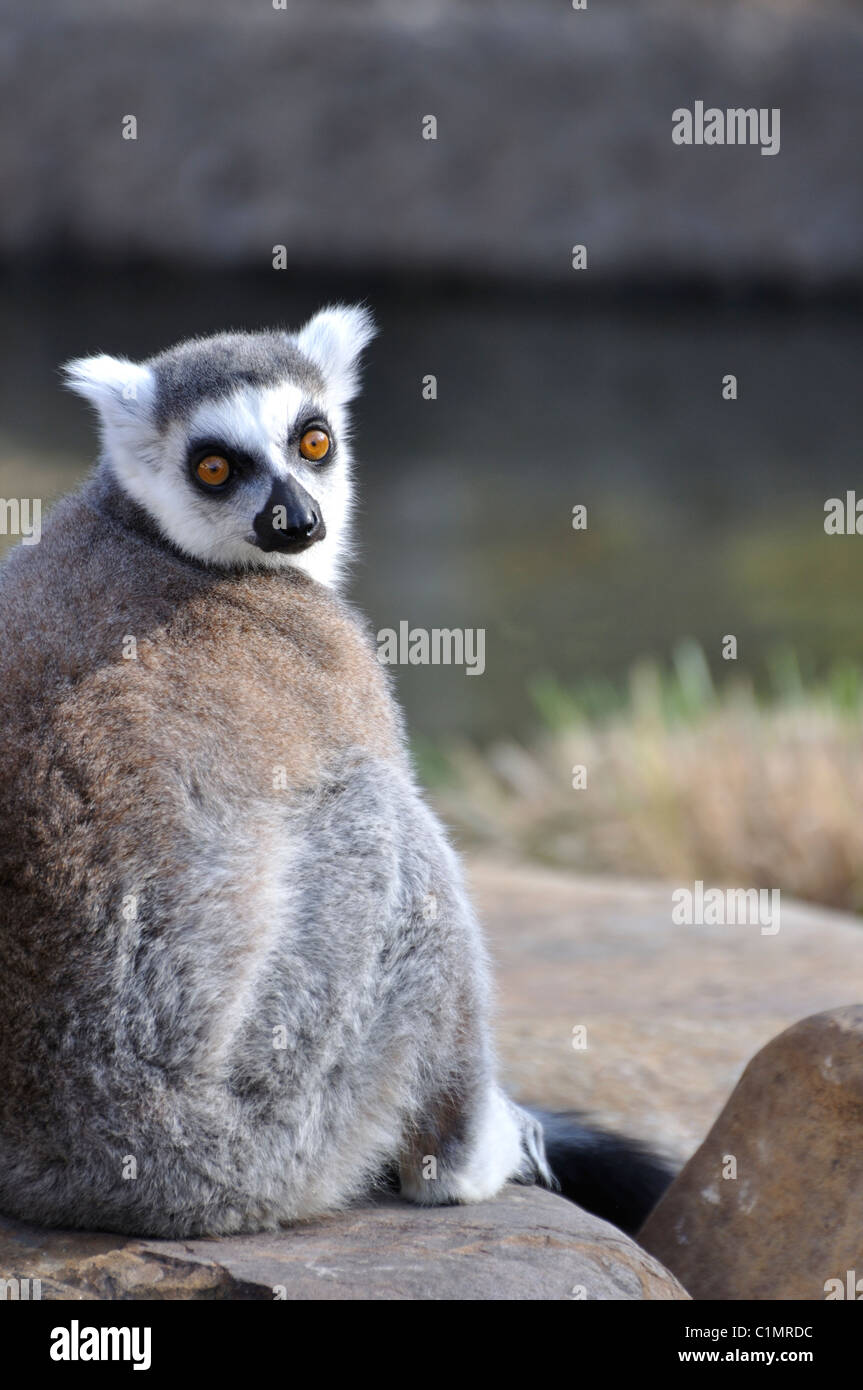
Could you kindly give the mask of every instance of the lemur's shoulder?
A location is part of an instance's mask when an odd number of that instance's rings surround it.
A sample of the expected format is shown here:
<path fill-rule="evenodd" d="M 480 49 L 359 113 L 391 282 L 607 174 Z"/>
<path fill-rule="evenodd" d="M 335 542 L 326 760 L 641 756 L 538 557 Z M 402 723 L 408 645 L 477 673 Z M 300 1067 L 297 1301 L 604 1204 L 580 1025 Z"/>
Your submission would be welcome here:
<path fill-rule="evenodd" d="M 36 548 L 20 547 L 0 589 L 0 608 L 16 625 L 18 658 L 4 674 L 8 700 L 28 711 L 29 727 L 80 742 L 81 756 L 93 757 L 115 738 L 128 749 L 176 748 L 189 757 L 196 744 L 218 744 L 226 766 L 242 764 L 263 782 L 284 766 L 288 780 L 308 785 L 331 760 L 353 746 L 404 765 L 402 721 L 365 620 L 333 591 L 296 569 L 227 572 L 188 560 L 156 537 L 95 506 L 87 489 L 59 504 Z M 22 642 L 31 650 L 32 661 L 20 662 Z"/>

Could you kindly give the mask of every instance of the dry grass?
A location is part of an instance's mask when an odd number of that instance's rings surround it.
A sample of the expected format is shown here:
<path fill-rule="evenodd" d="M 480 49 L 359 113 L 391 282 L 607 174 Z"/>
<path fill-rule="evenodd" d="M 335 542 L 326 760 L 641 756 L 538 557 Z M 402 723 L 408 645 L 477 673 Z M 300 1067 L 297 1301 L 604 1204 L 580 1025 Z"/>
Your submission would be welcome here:
<path fill-rule="evenodd" d="M 585 711 L 597 701 L 568 695 L 547 683 L 537 691 L 547 729 L 530 748 L 501 742 L 480 753 L 475 747 L 452 743 L 424 766 L 437 805 L 462 842 L 584 871 L 660 876 L 683 884 L 699 878 L 721 885 L 772 887 L 811 901 L 854 910 L 863 909 L 863 735 L 860 672 L 845 668 L 816 689 L 802 690 L 790 659 L 776 669 L 779 689 L 764 703 L 742 682 L 716 693 L 699 649 L 690 645 L 678 652 L 670 675 L 648 665 L 633 673 L 627 696 L 612 714 L 600 718 Z M 572 769 L 577 763 L 587 767 L 587 789 L 572 789 Z"/>

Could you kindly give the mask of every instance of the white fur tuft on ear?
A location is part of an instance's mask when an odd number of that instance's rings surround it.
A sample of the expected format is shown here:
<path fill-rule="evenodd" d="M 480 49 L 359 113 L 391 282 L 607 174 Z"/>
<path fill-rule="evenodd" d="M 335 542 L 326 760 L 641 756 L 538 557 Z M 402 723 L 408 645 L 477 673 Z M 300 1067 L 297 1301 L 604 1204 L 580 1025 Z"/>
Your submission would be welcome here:
<path fill-rule="evenodd" d="M 96 406 L 105 425 L 121 425 L 148 415 L 153 395 L 153 374 L 149 368 L 126 359 L 102 355 L 69 361 L 63 368 L 67 387 L 84 397 Z"/>
<path fill-rule="evenodd" d="M 296 335 L 294 340 L 302 353 L 323 373 L 332 394 L 339 403 L 345 403 L 356 395 L 359 384 L 359 358 L 362 351 L 373 338 L 377 330 L 371 313 L 362 306 L 332 305 L 318 312 Z"/>

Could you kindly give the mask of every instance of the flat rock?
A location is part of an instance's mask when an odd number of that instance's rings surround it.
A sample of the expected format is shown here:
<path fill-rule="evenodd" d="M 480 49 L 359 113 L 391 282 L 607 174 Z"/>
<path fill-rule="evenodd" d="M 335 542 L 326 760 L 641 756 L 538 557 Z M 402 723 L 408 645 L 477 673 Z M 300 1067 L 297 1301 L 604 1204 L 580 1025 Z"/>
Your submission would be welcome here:
<path fill-rule="evenodd" d="M 709 1135 L 660 1202 L 639 1236 L 641 1242 L 679 1276 L 695 1299 L 821 1300 L 828 1291 L 845 1290 L 860 1276 L 863 1295 L 863 1004 L 804 1019 L 773 1040 L 754 1057 Z"/>
<path fill-rule="evenodd" d="M 512 867 L 487 861 L 469 865 L 469 877 L 497 965 L 500 1048 L 506 1081 L 520 1098 L 554 1107 L 583 1108 L 605 1123 L 642 1137 L 684 1160 L 701 1144 L 753 1054 L 797 1019 L 853 1002 L 863 975 L 863 931 L 854 919 L 828 910 L 783 902 L 779 934 L 764 937 L 753 927 L 679 927 L 671 921 L 671 887 Z M 681 1298 L 684 1290 L 657 1261 L 612 1227 L 542 1190 L 511 1187 L 497 1201 L 472 1207 L 423 1210 L 394 1201 L 372 1205 L 274 1234 L 185 1242 L 133 1240 L 107 1234 L 52 1232 L 0 1220 L 0 1274 L 41 1280 L 44 1299 L 270 1299 L 280 1285 L 289 1299 L 572 1299 L 582 1287 L 588 1299 Z M 863 1169 L 853 1166 L 853 1150 L 839 1152 L 835 1181 L 829 1177 L 837 1120 L 828 1102 L 848 1107 L 845 1121 L 857 1152 L 863 1153 L 852 1062 L 859 1049 L 860 1013 L 838 1010 L 829 1026 L 811 1019 L 783 1037 L 816 1027 L 802 1051 L 794 1045 L 773 1099 L 805 1137 L 787 1152 L 799 1153 L 800 1167 L 786 1207 L 781 1188 L 758 1190 L 759 1218 L 774 1223 L 778 1269 L 764 1268 L 762 1278 L 806 1290 L 796 1294 L 763 1292 L 760 1297 L 821 1297 L 824 1281 L 863 1264 L 858 1240 Z M 696 1296 L 741 1296 L 704 1292 L 741 1273 L 704 1275 L 704 1254 L 686 1265 L 679 1242 L 655 1233 L 688 1181 L 682 1174 L 642 1236 Z M 825 1219 L 833 1245 L 799 1232 L 806 1205 L 822 1190 L 838 1215 Z M 706 1221 L 720 1206 L 698 1196 L 690 1220 Z M 743 1194 L 743 1161 L 755 1162 L 735 1137 L 739 1187 Z M 825 1068 L 829 1077 L 803 1117 L 813 1086 Z M 573 1048 L 573 1028 L 586 1028 L 587 1048 Z M 717 1186 L 714 1156 L 713 1169 L 696 1193 Z M 758 1099 L 759 1105 L 778 1128 L 782 1116 Z M 822 1169 L 804 1168 L 808 1149 Z"/>
<path fill-rule="evenodd" d="M 472 1206 L 423 1209 L 392 1199 L 311 1222 L 278 1233 L 179 1242 L 131 1239 L 104 1234 L 45 1230 L 0 1218 L 0 1267 L 6 1279 L 40 1279 L 42 1299 L 100 1300 L 181 1299 L 194 1300 L 452 1300 L 680 1300 L 688 1297 L 675 1278 L 621 1232 L 547 1191 L 510 1185 L 497 1200 Z"/>
<path fill-rule="evenodd" d="M 752 926 L 677 926 L 671 920 L 671 886 L 606 878 L 584 878 L 541 868 L 524 868 L 477 860 L 469 867 L 472 892 L 489 937 L 498 982 L 500 1051 L 507 1083 L 520 1100 L 556 1107 L 585 1109 L 602 1122 L 647 1139 L 682 1162 L 700 1145 L 753 1055 L 782 1030 L 805 1016 L 856 1002 L 863 991 L 863 929 L 855 917 L 782 899 L 780 932 L 768 937 Z M 573 1049 L 573 1028 L 585 1027 L 587 1048 Z"/>

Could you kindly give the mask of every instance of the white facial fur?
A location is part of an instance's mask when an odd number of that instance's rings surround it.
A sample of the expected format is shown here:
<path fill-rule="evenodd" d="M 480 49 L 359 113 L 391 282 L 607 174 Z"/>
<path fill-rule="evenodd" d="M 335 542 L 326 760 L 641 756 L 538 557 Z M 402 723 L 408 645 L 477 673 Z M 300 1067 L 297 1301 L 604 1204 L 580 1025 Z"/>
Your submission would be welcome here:
<path fill-rule="evenodd" d="M 228 568 L 299 568 L 321 583 L 336 585 L 350 556 L 349 533 L 353 493 L 347 404 L 358 388 L 358 357 L 375 330 L 365 310 L 336 307 L 321 311 L 291 340 L 323 376 L 325 389 L 310 401 L 302 386 L 290 380 L 267 386 L 245 385 L 227 395 L 202 400 L 188 418 L 175 419 L 159 430 L 154 417 L 157 380 L 151 367 L 105 356 L 75 361 L 66 366 L 67 384 L 95 404 L 99 412 L 104 451 L 119 484 L 152 518 L 166 538 L 186 554 L 212 565 Z M 300 553 L 264 552 L 251 542 L 253 518 L 264 508 L 274 479 L 294 476 L 318 504 L 327 530 L 324 538 Z M 197 440 L 221 441 L 266 462 L 268 474 L 243 483 L 226 497 L 206 497 L 190 478 L 186 464 L 188 443 Z M 335 441 L 335 462 L 323 469 L 305 461 L 287 440 L 310 406 L 325 416 Z"/>
<path fill-rule="evenodd" d="M 337 443 L 338 459 L 331 469 L 317 469 L 285 449 L 284 440 L 293 428 L 304 405 L 304 393 L 290 382 L 274 388 L 246 388 L 225 399 L 205 401 L 187 422 L 175 422 L 159 437 L 156 451 L 139 439 L 132 450 L 116 439 L 110 454 L 114 470 L 126 492 L 156 521 L 165 536 L 184 552 L 221 568 L 282 568 L 293 565 L 320 582 L 335 585 L 349 556 L 349 527 L 353 492 L 345 413 L 323 401 Z M 299 554 L 261 551 L 250 539 L 254 517 L 265 507 L 274 478 L 294 475 L 319 504 L 327 527 L 324 539 Z M 266 458 L 271 472 L 225 499 L 205 497 L 188 477 L 185 464 L 188 440 L 213 439 Z"/>

